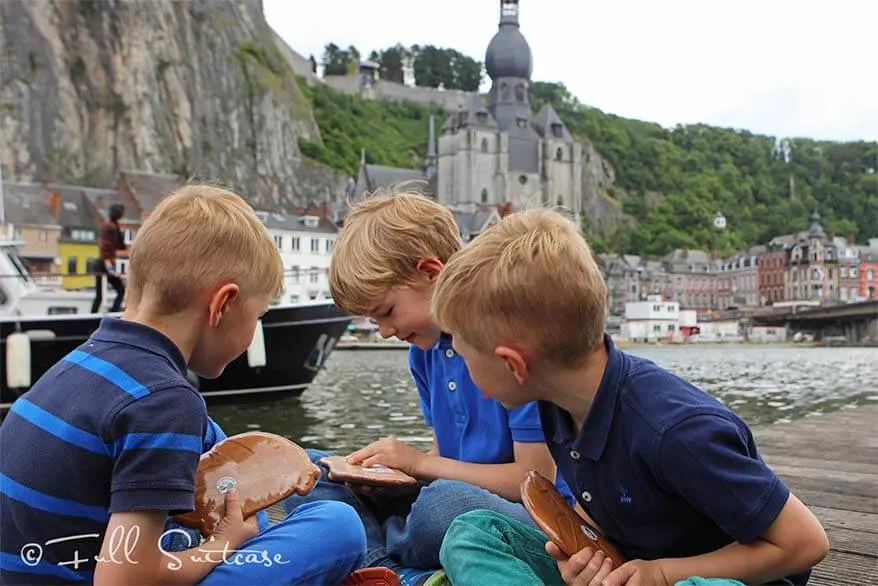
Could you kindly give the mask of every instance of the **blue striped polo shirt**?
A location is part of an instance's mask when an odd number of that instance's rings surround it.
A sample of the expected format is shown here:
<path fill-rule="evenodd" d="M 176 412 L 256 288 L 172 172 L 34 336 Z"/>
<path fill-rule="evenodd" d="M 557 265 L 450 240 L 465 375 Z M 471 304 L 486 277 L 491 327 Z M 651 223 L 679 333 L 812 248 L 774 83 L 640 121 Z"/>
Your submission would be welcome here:
<path fill-rule="evenodd" d="M 171 514 L 194 509 L 195 474 L 209 421 L 204 400 L 186 379 L 186 362 L 175 343 L 151 327 L 117 318 L 105 318 L 96 332 L 82 345 L 49 369 L 11 408 L 0 430 L 0 583 L 65 583 L 91 581 L 110 513 L 125 511 L 166 511 Z"/>

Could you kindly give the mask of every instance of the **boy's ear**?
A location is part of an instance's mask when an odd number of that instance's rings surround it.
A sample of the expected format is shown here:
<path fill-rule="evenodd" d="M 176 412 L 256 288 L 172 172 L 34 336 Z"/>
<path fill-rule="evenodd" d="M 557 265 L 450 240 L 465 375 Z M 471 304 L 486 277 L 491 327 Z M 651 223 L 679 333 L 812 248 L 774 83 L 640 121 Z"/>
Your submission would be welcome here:
<path fill-rule="evenodd" d="M 443 269 L 444 265 L 438 258 L 428 258 L 426 259 L 420 259 L 416 266 L 417 271 L 427 280 L 431 282 L 436 280 Z"/>
<path fill-rule="evenodd" d="M 516 379 L 519 384 L 523 386 L 527 384 L 529 378 L 528 373 L 527 361 L 521 352 L 508 346 L 500 346 L 495 349 L 495 355 L 504 360 L 507 368 Z"/>
<path fill-rule="evenodd" d="M 209 323 L 211 327 L 218 327 L 229 308 L 229 306 L 238 296 L 240 289 L 238 285 L 234 283 L 228 283 L 216 290 L 211 297 L 209 305 Z"/>

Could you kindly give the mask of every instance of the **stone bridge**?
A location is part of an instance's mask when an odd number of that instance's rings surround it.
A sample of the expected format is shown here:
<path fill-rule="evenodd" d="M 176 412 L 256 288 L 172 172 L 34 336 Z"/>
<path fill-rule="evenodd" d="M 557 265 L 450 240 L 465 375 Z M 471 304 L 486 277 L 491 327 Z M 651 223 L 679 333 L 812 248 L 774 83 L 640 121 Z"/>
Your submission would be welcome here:
<path fill-rule="evenodd" d="M 786 326 L 791 335 L 798 333 L 814 335 L 815 340 L 825 341 L 827 338 L 844 337 L 847 344 L 857 344 L 878 345 L 878 300 L 871 300 L 863 302 L 780 312 L 776 311 L 760 311 L 748 317 L 752 325 L 773 326 Z"/>

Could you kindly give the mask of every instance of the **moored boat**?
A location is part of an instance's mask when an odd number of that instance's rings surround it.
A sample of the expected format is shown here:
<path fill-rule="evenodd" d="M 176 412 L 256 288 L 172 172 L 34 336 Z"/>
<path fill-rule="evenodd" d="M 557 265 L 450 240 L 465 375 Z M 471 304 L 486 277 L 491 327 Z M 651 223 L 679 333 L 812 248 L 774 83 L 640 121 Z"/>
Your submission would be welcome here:
<path fill-rule="evenodd" d="M 43 290 L 25 271 L 12 242 L 0 242 L 0 286 L 0 408 L 6 409 L 51 366 L 85 341 L 100 324 L 101 319 L 117 317 L 119 315 L 83 313 L 82 303 L 91 303 L 91 296 L 85 293 Z M 311 384 L 351 322 L 351 317 L 340 311 L 331 300 L 273 305 L 258 323 L 250 349 L 228 365 L 223 374 L 215 379 L 204 379 L 190 372 L 190 382 L 207 398 L 242 396 L 266 398 L 301 393 Z"/>

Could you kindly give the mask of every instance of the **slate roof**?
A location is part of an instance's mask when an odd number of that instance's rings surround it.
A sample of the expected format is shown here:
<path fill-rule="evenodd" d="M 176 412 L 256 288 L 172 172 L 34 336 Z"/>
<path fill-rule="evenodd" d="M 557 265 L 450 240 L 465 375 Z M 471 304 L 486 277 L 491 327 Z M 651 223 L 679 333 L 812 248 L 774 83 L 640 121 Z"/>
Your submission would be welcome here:
<path fill-rule="evenodd" d="M 127 186 L 143 212 L 151 213 L 163 198 L 180 188 L 184 183 L 177 175 L 148 173 L 132 171 L 121 171 L 119 175 L 119 181 Z"/>
<path fill-rule="evenodd" d="M 332 223 L 322 218 L 319 219 L 316 226 L 306 223 L 306 216 L 301 216 L 259 211 L 255 214 L 269 230 L 274 230 L 293 231 L 326 234 L 333 234 L 338 232 L 338 228 Z"/>
<path fill-rule="evenodd" d="M 6 221 L 15 225 L 28 226 L 61 226 L 53 216 L 47 192 L 41 184 L 29 183 L 3 182 L 3 186 Z"/>

